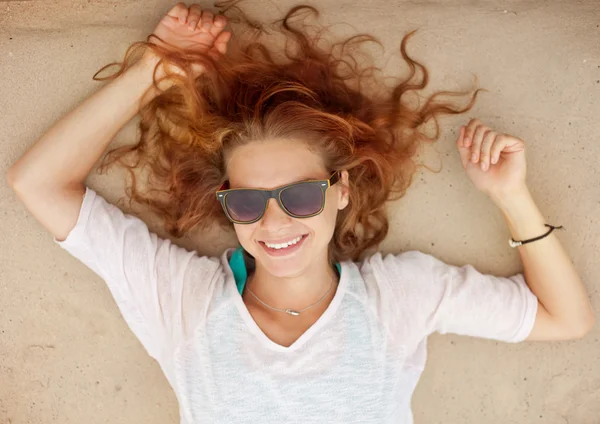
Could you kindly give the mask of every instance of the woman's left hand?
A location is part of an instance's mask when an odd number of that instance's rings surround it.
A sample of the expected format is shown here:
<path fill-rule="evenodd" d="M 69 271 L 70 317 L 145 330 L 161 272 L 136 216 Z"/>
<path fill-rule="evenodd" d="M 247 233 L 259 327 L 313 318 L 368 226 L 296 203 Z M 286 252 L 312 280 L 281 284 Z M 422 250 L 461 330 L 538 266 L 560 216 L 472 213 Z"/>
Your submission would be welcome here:
<path fill-rule="evenodd" d="M 457 144 L 458 149 L 463 167 L 476 188 L 488 195 L 493 199 L 501 199 L 514 193 L 518 193 L 526 188 L 526 168 L 525 143 L 521 139 L 494 131 L 477 119 L 472 119 L 467 126 L 461 126 Z"/>

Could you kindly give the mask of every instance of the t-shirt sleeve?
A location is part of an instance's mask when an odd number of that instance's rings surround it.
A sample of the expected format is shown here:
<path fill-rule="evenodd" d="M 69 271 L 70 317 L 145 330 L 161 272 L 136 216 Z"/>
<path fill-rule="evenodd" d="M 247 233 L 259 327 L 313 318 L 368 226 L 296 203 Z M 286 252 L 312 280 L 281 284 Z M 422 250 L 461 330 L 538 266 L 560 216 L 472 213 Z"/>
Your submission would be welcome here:
<path fill-rule="evenodd" d="M 126 322 L 151 356 L 160 361 L 163 354 L 177 345 L 185 335 L 201 318 L 208 307 L 207 303 L 220 269 L 219 258 L 202 257 L 152 233 L 141 219 L 123 212 L 87 186 L 77 223 L 64 241 L 53 240 L 60 246 L 92 270 L 105 281 Z"/>
<path fill-rule="evenodd" d="M 526 283 L 523 274 L 519 273 L 508 277 L 502 277 L 481 273 L 471 265 L 456 266 L 448 264 L 431 255 L 417 251 L 408 251 L 397 256 L 389 255 L 382 261 L 387 272 L 384 274 L 389 290 L 397 304 L 395 319 L 409 324 L 395 323 L 402 331 L 417 339 L 421 339 L 434 332 L 442 334 L 451 333 L 497 340 L 507 342 L 520 342 L 527 338 L 533 327 L 539 302 Z"/>

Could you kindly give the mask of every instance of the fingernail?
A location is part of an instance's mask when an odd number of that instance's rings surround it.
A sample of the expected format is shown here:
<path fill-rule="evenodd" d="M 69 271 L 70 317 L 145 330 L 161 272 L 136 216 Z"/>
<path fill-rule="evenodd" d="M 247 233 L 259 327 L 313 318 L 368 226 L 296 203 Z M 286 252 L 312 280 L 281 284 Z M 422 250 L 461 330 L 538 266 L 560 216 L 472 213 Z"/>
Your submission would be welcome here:
<path fill-rule="evenodd" d="M 482 170 L 486 170 L 487 168 L 487 164 L 484 162 L 482 162 L 481 165 Z"/>
<path fill-rule="evenodd" d="M 195 21 L 191 21 L 190 24 L 189 29 L 195 29 L 197 22 Z"/>
<path fill-rule="evenodd" d="M 477 161 L 477 155 L 475 152 L 472 156 L 472 161 L 475 162 Z"/>
<path fill-rule="evenodd" d="M 496 164 L 497 160 L 497 158 L 495 157 L 492 158 L 492 163 L 495 164 Z"/>

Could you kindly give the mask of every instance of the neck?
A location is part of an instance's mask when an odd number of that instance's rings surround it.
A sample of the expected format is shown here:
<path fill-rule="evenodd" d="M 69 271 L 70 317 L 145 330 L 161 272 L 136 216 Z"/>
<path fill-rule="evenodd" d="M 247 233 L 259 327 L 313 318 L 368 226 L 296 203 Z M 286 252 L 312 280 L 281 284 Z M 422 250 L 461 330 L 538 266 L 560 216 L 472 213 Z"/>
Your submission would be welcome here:
<path fill-rule="evenodd" d="M 256 263 L 256 270 L 248 279 L 247 286 L 258 298 L 273 308 L 300 310 L 314 304 L 327 293 L 325 297 L 315 306 L 306 310 L 308 312 L 314 309 L 321 309 L 329 304 L 335 295 L 338 278 L 336 270 L 328 263 L 326 255 L 323 260 L 317 264 L 313 264 L 303 273 L 287 277 L 280 277 L 272 275 L 258 263 Z M 270 309 L 263 305 L 264 309 Z"/>

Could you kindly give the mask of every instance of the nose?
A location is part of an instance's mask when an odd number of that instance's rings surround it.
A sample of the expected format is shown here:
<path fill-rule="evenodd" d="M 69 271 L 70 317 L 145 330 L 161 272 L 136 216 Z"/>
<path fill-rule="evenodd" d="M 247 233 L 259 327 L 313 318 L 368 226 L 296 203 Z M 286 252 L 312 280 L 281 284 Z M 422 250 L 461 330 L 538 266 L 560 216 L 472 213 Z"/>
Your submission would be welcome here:
<path fill-rule="evenodd" d="M 292 217 L 290 216 L 281 208 L 276 199 L 272 198 L 268 201 L 265 212 L 261 220 L 261 225 L 268 229 L 276 230 L 289 225 L 292 223 Z"/>

